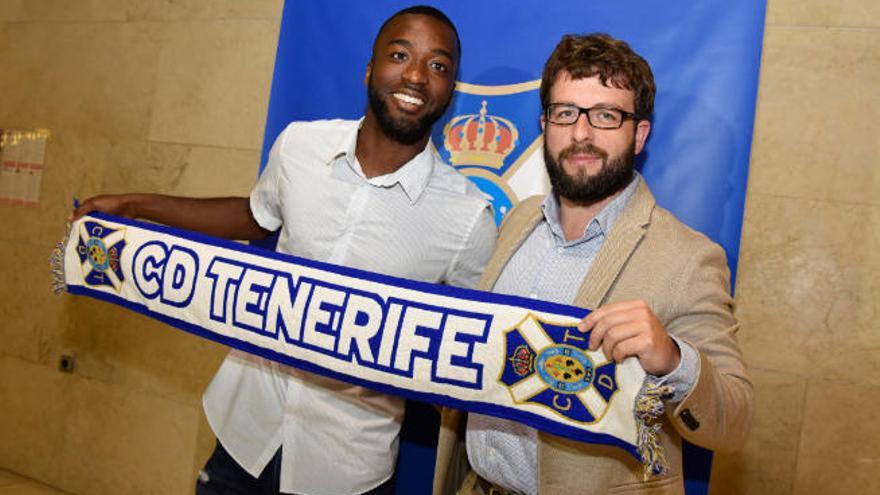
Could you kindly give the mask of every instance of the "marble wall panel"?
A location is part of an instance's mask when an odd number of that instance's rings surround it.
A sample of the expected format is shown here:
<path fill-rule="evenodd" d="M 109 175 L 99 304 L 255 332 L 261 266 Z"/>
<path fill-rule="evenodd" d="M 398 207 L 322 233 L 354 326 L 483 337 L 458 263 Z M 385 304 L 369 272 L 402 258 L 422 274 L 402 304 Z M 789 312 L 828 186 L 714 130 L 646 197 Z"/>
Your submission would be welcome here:
<path fill-rule="evenodd" d="M 35 22 L 84 21 L 121 21 L 127 19 L 125 3 L 115 0 L 3 0 L 0 4 L 0 22 Z"/>
<path fill-rule="evenodd" d="M 109 139 L 63 131 L 54 132 L 48 142 L 39 205 L 14 205 L 0 202 L 0 213 L 5 219 L 5 228 L 0 231 L 0 240 L 33 244 L 47 257 L 53 246 L 63 235 L 64 223 L 71 210 L 74 198 L 84 199 L 96 194 L 130 192 L 148 192 L 201 197 L 220 196 L 247 196 L 258 175 L 260 151 L 152 143 L 141 140 Z"/>
<path fill-rule="evenodd" d="M 880 31 L 768 28 L 765 35 L 760 91 L 750 174 L 750 191 L 829 200 L 880 204 L 880 175 L 877 171 L 877 158 L 880 154 L 880 93 L 876 82 L 880 77 Z"/>
<path fill-rule="evenodd" d="M 737 292 L 737 314 L 744 326 L 739 336 L 747 361 L 755 367 L 800 374 L 880 385 L 877 372 L 880 365 L 880 336 L 876 331 L 876 318 L 878 311 L 878 267 L 877 219 L 880 214 L 876 207 L 764 195 L 752 192 L 747 207 Z"/>
<path fill-rule="evenodd" d="M 48 258 L 51 247 L 18 242 L 0 240 L 0 273 L 3 273 L 3 282 L 0 287 L 0 356 L 13 356 L 34 362 L 39 362 L 41 351 L 44 351 L 42 336 L 46 329 L 59 327 L 63 321 L 65 306 L 64 299 L 52 293 L 48 264 Z"/>
<path fill-rule="evenodd" d="M 17 482 L 22 478 L 18 476 L 4 470 L 0 470 L 0 487 L 4 487 L 12 484 Z"/>
<path fill-rule="evenodd" d="M 768 494 L 781 495 L 791 494 L 796 472 L 796 466 L 801 425 L 803 418 L 802 414 L 806 391 L 806 379 L 792 374 L 752 369 L 750 373 L 755 383 L 755 399 L 756 409 L 753 427 L 747 445 L 738 453 L 715 453 L 710 488 L 710 495 Z"/>
<path fill-rule="evenodd" d="M 32 478 L 52 483 L 58 479 L 61 454 L 64 449 L 65 426 L 63 419 L 69 408 L 70 394 L 66 391 L 74 379 L 72 375 L 62 374 L 54 369 L 16 358 L 0 356 L 0 444 L 0 466 Z"/>
<path fill-rule="evenodd" d="M 38 483 L 26 482 L 6 487 L 0 488 L 0 495 L 70 495 L 69 492 L 62 491 Z"/>
<path fill-rule="evenodd" d="M 767 15 L 767 25 L 789 25 L 835 27 L 875 27 L 880 26 L 880 3 L 870 0 L 768 0 Z"/>
<path fill-rule="evenodd" d="M 167 194 L 174 190 L 188 164 L 189 156 L 191 152 L 190 146 L 159 143 L 152 143 L 142 140 L 121 141 L 117 140 L 108 147 L 104 160 L 107 164 L 101 181 L 100 192 L 113 193 L 142 192 Z"/>
<path fill-rule="evenodd" d="M 3 96 L 3 103 L 0 107 L 0 126 L 8 128 L 22 128 L 39 127 L 109 137 L 143 137 L 149 125 L 156 69 L 161 45 L 158 26 L 151 23 L 46 23 L 6 23 L 0 29 L 0 46 L 15 48 L 4 50 L 4 77 L 0 78 L 0 92 Z"/>
<path fill-rule="evenodd" d="M 229 349 L 119 307 L 85 297 L 67 296 L 72 299 L 68 307 L 69 323 L 46 344 L 52 354 L 64 349 L 74 351 L 77 357 L 77 375 L 191 405 L 199 406 L 202 393 Z"/>
<path fill-rule="evenodd" d="M 246 2 L 239 0 L 129 0 L 119 3 L 128 4 L 128 19 L 133 20 L 145 19 L 150 20 L 183 20 L 206 19 L 280 19 L 283 4 L 283 0 L 250 0 Z"/>
<path fill-rule="evenodd" d="M 825 494 L 830 495 L 844 495 L 880 493 L 880 479 L 877 474 L 880 463 L 880 425 L 876 418 L 880 405 L 880 390 L 875 386 L 853 385 L 827 380 L 814 380 L 809 384 L 804 412 L 804 423 L 800 439 L 797 477 L 793 493 L 799 495 Z"/>
<path fill-rule="evenodd" d="M 187 165 L 180 175 L 177 182 L 172 189 L 170 193 L 200 197 L 248 196 L 258 176 L 260 157 L 260 151 L 202 147 L 191 147 Z"/>
<path fill-rule="evenodd" d="M 243 196 L 248 195 L 258 175 L 260 154 L 259 150 L 250 150 L 171 144 L 156 142 L 135 141 L 125 142 L 117 141 L 108 147 L 104 161 L 108 164 L 102 176 L 100 191 L 109 193 L 130 192 L 147 192 L 198 197 Z"/>
<path fill-rule="evenodd" d="M 35 481 L 29 478 L 23 477 L 7 471 L 0 470 L 0 495 L 70 495 L 69 492 L 65 492 Z"/>
<path fill-rule="evenodd" d="M 150 140 L 172 143 L 182 143 L 259 150 L 261 146 L 278 33 L 278 20 L 246 20 L 242 21 L 225 21 L 165 23 L 166 36 L 162 51 L 149 135 Z"/>
<path fill-rule="evenodd" d="M 0 4 L 0 22 L 66 22 L 131 21 L 145 20 L 156 21 L 168 21 L 202 19 L 279 19 L 284 0 L 250 0 L 246 2 L 239 0 L 42 0 L 3 0 Z"/>
<path fill-rule="evenodd" d="M 88 379 L 76 379 L 70 392 L 70 402 L 65 420 L 65 448 L 61 451 L 59 485 L 75 493 L 104 494 L 191 493 L 192 444 L 195 437 L 199 411 L 192 405 L 178 403 L 124 387 L 119 387 Z"/>

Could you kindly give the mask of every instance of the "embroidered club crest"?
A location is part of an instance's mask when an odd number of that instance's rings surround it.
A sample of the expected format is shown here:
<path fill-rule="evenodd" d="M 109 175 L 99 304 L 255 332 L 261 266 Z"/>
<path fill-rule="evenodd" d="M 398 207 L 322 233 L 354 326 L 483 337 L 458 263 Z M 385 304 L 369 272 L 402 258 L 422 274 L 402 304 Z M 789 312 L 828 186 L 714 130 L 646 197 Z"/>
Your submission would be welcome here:
<path fill-rule="evenodd" d="M 530 314 L 517 326 L 505 332 L 504 341 L 505 363 L 499 381 L 505 385 L 516 403 L 529 403 L 548 408 L 569 419 L 587 424 L 595 423 L 603 417 L 618 388 L 615 362 L 607 360 L 601 352 L 588 350 L 589 334 L 582 334 L 573 326 L 563 326 L 542 322 Z"/>
<path fill-rule="evenodd" d="M 85 221 L 80 224 L 77 246 L 77 253 L 82 267 L 84 280 L 87 285 L 95 287 L 108 286 L 120 292 L 124 278 L 120 264 L 120 258 L 126 244 L 123 228 L 114 229 L 95 221 Z"/>

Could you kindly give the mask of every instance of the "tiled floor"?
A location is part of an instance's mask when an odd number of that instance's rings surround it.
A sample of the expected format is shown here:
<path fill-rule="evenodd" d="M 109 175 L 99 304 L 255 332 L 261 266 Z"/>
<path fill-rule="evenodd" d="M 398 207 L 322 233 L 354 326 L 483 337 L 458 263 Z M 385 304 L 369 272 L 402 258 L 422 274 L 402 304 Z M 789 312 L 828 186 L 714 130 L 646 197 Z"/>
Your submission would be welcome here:
<path fill-rule="evenodd" d="M 0 470 L 0 495 L 71 495 L 67 492 L 64 492 L 13 473 L 8 471 Z"/>

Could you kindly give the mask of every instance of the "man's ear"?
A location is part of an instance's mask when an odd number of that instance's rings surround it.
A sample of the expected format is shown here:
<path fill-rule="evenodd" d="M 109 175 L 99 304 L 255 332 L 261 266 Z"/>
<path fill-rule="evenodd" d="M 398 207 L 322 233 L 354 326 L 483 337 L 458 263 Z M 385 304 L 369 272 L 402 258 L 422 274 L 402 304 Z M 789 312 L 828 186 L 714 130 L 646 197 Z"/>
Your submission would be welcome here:
<path fill-rule="evenodd" d="M 371 61 L 367 63 L 365 75 L 364 78 L 364 85 L 368 87 L 372 68 L 372 61 Z"/>
<path fill-rule="evenodd" d="M 651 122 L 647 120 L 641 120 L 637 122 L 635 132 L 635 154 L 639 154 L 643 149 L 651 130 Z"/>
<path fill-rule="evenodd" d="M 540 119 L 540 124 L 542 131 L 543 132 L 544 132 L 546 123 L 545 117 L 543 113 L 541 114 L 539 121 Z"/>

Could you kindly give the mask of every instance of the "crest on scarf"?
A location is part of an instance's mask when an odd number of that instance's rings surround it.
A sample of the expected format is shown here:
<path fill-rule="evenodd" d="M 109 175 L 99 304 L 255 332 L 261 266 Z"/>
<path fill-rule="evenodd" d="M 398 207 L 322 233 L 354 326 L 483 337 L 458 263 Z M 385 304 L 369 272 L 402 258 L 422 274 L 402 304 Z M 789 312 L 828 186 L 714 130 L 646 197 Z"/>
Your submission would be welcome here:
<path fill-rule="evenodd" d="M 531 314 L 515 327 L 505 332 L 504 339 L 505 362 L 499 380 L 507 389 L 516 403 L 529 403 L 548 408 L 568 419 L 588 424 L 597 422 L 603 417 L 618 388 L 616 377 L 616 364 L 606 359 L 602 352 L 588 350 L 589 334 L 582 333 L 574 326 L 556 325 L 539 320 Z"/>
<path fill-rule="evenodd" d="M 124 237 L 124 228 L 112 228 L 95 221 L 86 221 L 80 224 L 77 246 L 77 253 L 82 267 L 84 280 L 87 285 L 95 287 L 106 286 L 111 287 L 117 291 L 121 290 L 124 279 L 120 264 L 120 258 L 126 244 Z"/>

